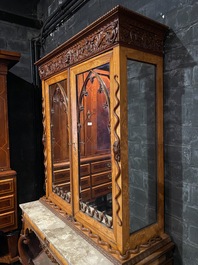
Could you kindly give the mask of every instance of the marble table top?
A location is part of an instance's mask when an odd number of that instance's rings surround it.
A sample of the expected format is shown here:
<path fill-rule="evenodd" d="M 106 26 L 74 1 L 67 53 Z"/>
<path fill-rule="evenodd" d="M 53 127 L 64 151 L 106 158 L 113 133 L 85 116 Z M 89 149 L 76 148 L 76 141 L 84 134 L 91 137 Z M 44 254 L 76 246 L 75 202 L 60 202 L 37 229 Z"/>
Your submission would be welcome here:
<path fill-rule="evenodd" d="M 59 218 L 49 209 L 43 204 L 39 201 L 33 201 L 19 205 L 22 210 L 28 217 L 31 221 L 42 233 L 46 238 L 60 254 L 66 261 L 70 265 L 113 265 L 113 263 L 99 251 L 64 222 Z"/>

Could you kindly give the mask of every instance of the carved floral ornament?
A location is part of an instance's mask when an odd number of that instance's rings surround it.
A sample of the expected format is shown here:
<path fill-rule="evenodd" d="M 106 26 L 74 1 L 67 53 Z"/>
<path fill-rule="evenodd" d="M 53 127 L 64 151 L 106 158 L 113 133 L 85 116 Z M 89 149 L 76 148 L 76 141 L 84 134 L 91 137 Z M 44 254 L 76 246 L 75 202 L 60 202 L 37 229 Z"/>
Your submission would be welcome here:
<path fill-rule="evenodd" d="M 39 74 L 41 79 L 45 79 L 51 75 L 57 73 L 66 68 L 78 62 L 78 63 L 90 57 L 108 49 L 120 42 L 125 45 L 129 45 L 134 48 L 148 51 L 155 54 L 162 54 L 163 48 L 163 36 L 157 31 L 152 31 L 150 26 L 146 25 L 139 21 L 138 22 L 127 20 L 124 25 L 120 23 L 118 18 L 114 18 L 114 20 L 101 27 L 97 30 L 83 38 L 74 45 L 67 47 L 67 44 L 65 44 L 65 50 L 56 56 L 46 63 L 43 63 L 39 68 Z"/>
<path fill-rule="evenodd" d="M 59 71 L 64 69 L 77 62 L 79 62 L 97 53 L 106 49 L 118 41 L 118 19 L 115 20 L 106 25 L 98 30 L 97 32 L 90 35 L 71 47 L 52 59 L 47 63 L 40 66 L 39 69 L 40 78 L 43 79 Z"/>

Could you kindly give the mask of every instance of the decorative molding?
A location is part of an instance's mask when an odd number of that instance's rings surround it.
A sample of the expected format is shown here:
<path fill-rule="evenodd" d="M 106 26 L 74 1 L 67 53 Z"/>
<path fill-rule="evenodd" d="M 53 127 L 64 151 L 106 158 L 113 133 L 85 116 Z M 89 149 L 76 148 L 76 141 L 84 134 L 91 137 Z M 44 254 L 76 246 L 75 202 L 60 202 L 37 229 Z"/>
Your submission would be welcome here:
<path fill-rule="evenodd" d="M 88 58 L 109 48 L 118 41 L 118 20 L 117 18 L 110 22 L 101 28 L 100 28 L 95 32 L 89 35 L 78 42 L 74 45 L 66 49 L 58 55 L 46 63 L 41 65 L 39 68 L 39 74 L 41 79 L 45 79 L 53 74 L 57 73 L 66 68 L 76 63 L 78 63 Z"/>
<path fill-rule="evenodd" d="M 117 129 L 119 125 L 120 122 L 119 117 L 116 112 L 119 106 L 120 106 L 120 102 L 118 97 L 118 93 L 120 89 L 120 86 L 117 80 L 118 76 L 116 75 L 115 74 L 114 79 L 117 85 L 117 88 L 115 92 L 115 98 L 117 103 L 116 104 L 114 108 L 114 112 L 113 112 L 116 119 L 116 122 L 114 128 L 114 135 L 116 140 L 113 145 L 114 158 L 116 165 L 117 169 L 117 173 L 115 177 L 115 182 L 117 190 L 118 191 L 115 197 L 115 201 L 117 206 L 116 214 L 118 221 L 118 223 L 121 227 L 122 225 L 122 221 L 119 215 L 120 208 L 121 208 L 119 203 L 118 200 L 118 199 L 121 195 L 121 189 L 118 183 L 121 173 L 119 162 L 120 162 L 120 139 L 117 133 Z"/>
<path fill-rule="evenodd" d="M 43 134 L 42 141 L 44 149 L 43 151 L 44 155 L 44 167 L 45 183 L 45 187 L 44 187 L 46 190 L 47 180 L 47 155 L 46 140 L 46 119 L 45 108 L 44 104 L 45 105 L 44 99 L 42 96 L 42 113 L 43 117 L 42 121 L 43 127 Z"/>
<path fill-rule="evenodd" d="M 153 54 L 157 54 L 162 56 L 163 52 L 163 46 L 165 26 L 142 16 L 142 15 L 135 13 L 134 12 L 134 16 L 132 19 L 131 16 L 127 15 L 119 26 L 119 42 L 122 44 L 127 45 L 133 48 L 153 53 Z M 164 27 L 163 31 L 162 27 Z"/>
<path fill-rule="evenodd" d="M 136 48 L 140 50 L 143 50 L 157 54 L 161 54 L 163 50 L 163 38 L 154 32 L 148 31 L 145 28 L 137 27 L 133 25 L 128 24 L 120 27 L 120 41 L 132 47 Z"/>
<path fill-rule="evenodd" d="M 42 58 L 36 63 L 39 67 L 40 78 L 44 79 L 65 69 L 77 63 L 79 63 L 87 59 L 99 54 L 112 48 L 117 44 L 144 51 L 161 56 L 163 55 L 163 43 L 165 34 L 169 28 L 166 26 L 125 8 L 120 6 L 117 6 L 94 23 L 93 23 L 64 43 L 52 52 Z"/>
<path fill-rule="evenodd" d="M 57 104 L 61 104 L 59 103 L 63 104 L 64 108 L 64 112 L 68 115 L 68 100 L 69 102 L 67 95 L 64 90 L 64 89 L 60 83 L 58 81 L 56 84 L 57 86 L 52 97 L 52 105 L 51 112 L 53 116 L 54 112 L 54 105 Z"/>
<path fill-rule="evenodd" d="M 64 192 L 63 187 L 60 187 L 56 185 L 53 185 L 52 187 L 52 191 L 59 196 L 64 200 L 69 203 L 71 202 L 71 192 L 69 191 L 65 191 Z"/>
<path fill-rule="evenodd" d="M 113 224 L 113 221 L 111 216 L 107 215 L 105 211 L 99 211 L 97 208 L 97 206 L 92 206 L 88 205 L 88 202 L 87 204 L 82 202 L 80 202 L 80 210 L 84 213 L 85 213 L 91 217 L 95 219 L 101 223 L 102 223 L 109 228 L 112 228 Z"/>

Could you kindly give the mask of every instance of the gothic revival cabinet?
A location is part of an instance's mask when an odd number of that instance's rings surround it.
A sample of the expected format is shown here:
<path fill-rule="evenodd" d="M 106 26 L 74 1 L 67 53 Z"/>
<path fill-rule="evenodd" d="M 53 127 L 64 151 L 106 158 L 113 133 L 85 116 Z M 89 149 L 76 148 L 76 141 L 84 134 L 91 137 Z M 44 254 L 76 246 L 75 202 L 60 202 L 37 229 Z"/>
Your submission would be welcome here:
<path fill-rule="evenodd" d="M 172 264 L 172 253 L 173 245 L 168 235 L 164 233 L 164 177 L 163 154 L 163 42 L 167 27 L 122 7 L 118 6 L 102 17 L 71 39 L 37 62 L 42 83 L 43 99 L 43 119 L 44 133 L 43 138 L 45 162 L 46 190 L 46 197 L 39 200 L 58 214 L 64 215 L 65 221 L 70 219 L 70 226 L 82 236 L 95 245 L 115 264 Z M 67 260 L 58 256 L 61 264 L 67 264 Z M 56 257 L 56 252 L 51 249 Z"/>

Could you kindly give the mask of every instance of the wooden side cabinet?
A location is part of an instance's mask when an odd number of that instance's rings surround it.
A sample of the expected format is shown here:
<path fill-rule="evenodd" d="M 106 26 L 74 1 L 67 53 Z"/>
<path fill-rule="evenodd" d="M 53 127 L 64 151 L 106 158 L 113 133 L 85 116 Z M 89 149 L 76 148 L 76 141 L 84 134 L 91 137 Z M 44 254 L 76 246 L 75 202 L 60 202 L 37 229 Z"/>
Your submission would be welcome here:
<path fill-rule="evenodd" d="M 16 197 L 16 173 L 17 172 L 9 170 L 11 171 L 0 172 L 0 229 L 6 232 L 17 228 L 17 224 Z"/>
<path fill-rule="evenodd" d="M 20 55 L 19 53 L 2 50 L 0 50 L 0 129 L 0 191 L 0 231 L 6 233 L 7 240 L 8 244 L 12 239 L 11 232 L 17 229 L 17 207 L 16 184 L 16 172 L 10 168 L 10 161 L 9 140 L 8 119 L 7 96 L 7 75 L 9 68 L 10 68 L 19 61 Z M 8 246 L 8 253 L 1 253 L 7 255 L 0 257 L 0 261 L 5 262 L 9 264 L 15 260 L 15 253 L 11 253 Z"/>

